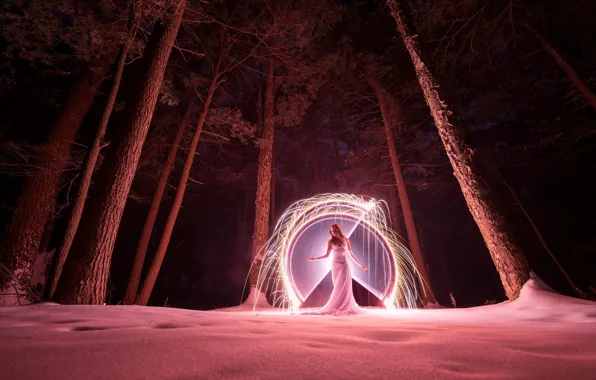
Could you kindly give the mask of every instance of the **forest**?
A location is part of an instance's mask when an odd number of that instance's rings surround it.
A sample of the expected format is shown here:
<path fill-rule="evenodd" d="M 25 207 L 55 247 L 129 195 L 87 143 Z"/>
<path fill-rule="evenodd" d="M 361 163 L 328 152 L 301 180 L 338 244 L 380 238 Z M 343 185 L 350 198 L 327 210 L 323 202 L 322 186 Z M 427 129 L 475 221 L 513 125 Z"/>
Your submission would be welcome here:
<path fill-rule="evenodd" d="M 596 300 L 595 212 L 596 98 L 596 1 L 484 0 L 10 0 L 1 4 L 0 130 L 0 306 L 10 306 L 52 301 L 62 304 L 148 305 L 207 310 L 239 305 L 247 296 L 260 264 L 258 252 L 266 244 L 280 215 L 294 202 L 321 193 L 363 194 L 388 203 L 391 227 L 407 242 L 425 285 L 419 306 L 437 303 L 446 307 L 475 306 L 516 299 L 532 272 L 561 294 L 588 300 Z"/>

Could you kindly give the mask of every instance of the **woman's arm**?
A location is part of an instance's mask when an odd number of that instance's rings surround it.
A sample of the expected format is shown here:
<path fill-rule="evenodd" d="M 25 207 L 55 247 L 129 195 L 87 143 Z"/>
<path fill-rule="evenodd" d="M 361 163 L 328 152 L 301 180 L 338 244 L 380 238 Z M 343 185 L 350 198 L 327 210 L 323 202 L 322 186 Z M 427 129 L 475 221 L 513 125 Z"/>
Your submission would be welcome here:
<path fill-rule="evenodd" d="M 348 252 L 350 256 L 363 270 L 367 270 L 368 268 L 368 266 L 364 264 L 359 262 L 359 261 L 356 257 L 352 251 L 351 245 L 349 239 L 347 239 L 347 242 Z"/>
<path fill-rule="evenodd" d="M 330 254 L 332 248 L 330 240 L 328 243 L 327 251 L 325 255 L 317 257 L 312 257 L 308 258 L 309 261 L 313 261 L 322 259 L 327 258 Z"/>

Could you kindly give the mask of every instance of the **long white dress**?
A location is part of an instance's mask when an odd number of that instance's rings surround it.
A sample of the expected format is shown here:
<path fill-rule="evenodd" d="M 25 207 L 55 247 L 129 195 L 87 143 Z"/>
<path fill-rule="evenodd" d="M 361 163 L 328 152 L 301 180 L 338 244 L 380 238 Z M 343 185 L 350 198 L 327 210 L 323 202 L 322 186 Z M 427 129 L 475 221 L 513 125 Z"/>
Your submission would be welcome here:
<path fill-rule="evenodd" d="M 325 305 L 315 312 L 303 313 L 309 315 L 351 315 L 360 313 L 361 311 L 353 296 L 352 283 L 352 278 L 350 268 L 348 261 L 348 246 L 345 240 L 341 245 L 337 246 L 332 244 L 332 272 L 333 290 L 329 299 Z"/>

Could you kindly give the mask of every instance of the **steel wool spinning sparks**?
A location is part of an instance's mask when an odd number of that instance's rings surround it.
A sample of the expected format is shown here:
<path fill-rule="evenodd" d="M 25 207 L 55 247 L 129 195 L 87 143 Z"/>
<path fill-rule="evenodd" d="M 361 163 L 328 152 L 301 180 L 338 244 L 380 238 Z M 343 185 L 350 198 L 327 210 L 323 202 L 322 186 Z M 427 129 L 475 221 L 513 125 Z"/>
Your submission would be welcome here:
<path fill-rule="evenodd" d="M 330 273 L 331 267 L 329 259 L 315 263 L 307 261 L 307 257 L 324 253 L 329 239 L 329 224 L 339 223 L 351 241 L 354 254 L 370 268 L 366 273 L 353 265 L 351 270 L 353 279 L 382 301 L 388 309 L 399 308 L 416 308 L 417 285 L 421 280 L 410 252 L 395 233 L 389 228 L 385 202 L 366 197 L 346 194 L 323 194 L 293 203 L 280 218 L 270 239 L 256 257 L 255 262 L 261 262 L 257 282 L 257 288 L 266 291 L 274 306 L 295 310 L 301 306 Z"/>

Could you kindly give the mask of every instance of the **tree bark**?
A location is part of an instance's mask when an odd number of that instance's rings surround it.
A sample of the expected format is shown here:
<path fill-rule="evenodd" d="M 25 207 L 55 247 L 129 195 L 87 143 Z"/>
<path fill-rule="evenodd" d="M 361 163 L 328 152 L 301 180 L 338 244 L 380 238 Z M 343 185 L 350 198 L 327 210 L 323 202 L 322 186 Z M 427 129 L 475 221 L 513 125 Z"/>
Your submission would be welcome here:
<path fill-rule="evenodd" d="M 421 50 L 415 36 L 408 32 L 398 0 L 387 0 L 392 15 L 413 63 L 414 68 L 424 95 L 454 171 L 454 175 L 458 181 L 469 209 L 477 224 L 484 239 L 496 268 L 499 273 L 507 297 L 512 300 L 517 298 L 523 285 L 529 278 L 530 269 L 527 262 L 515 240 L 507 223 L 500 213 L 495 196 L 483 178 L 484 169 L 474 156 L 472 149 L 467 145 L 464 130 L 456 126 L 453 121 L 453 114 L 441 98 L 437 82 L 422 58 Z"/>
<path fill-rule="evenodd" d="M 396 196 L 396 188 L 389 187 L 389 194 L 390 210 L 392 214 L 391 219 L 393 229 L 398 235 L 402 236 L 403 234 L 402 224 L 401 221 L 398 202 L 399 202 Z"/>
<path fill-rule="evenodd" d="M 548 42 L 542 35 L 528 24 L 523 21 L 521 24 L 523 28 L 539 42 L 544 50 L 553 58 L 571 81 L 576 88 L 593 108 L 596 109 L 596 95 L 581 78 L 573 68 Z"/>
<path fill-rule="evenodd" d="M 117 96 L 127 56 L 132 45 L 137 31 L 137 26 L 141 13 L 140 8 L 133 11 L 129 26 L 129 31 L 126 42 L 123 46 L 116 70 L 114 75 L 113 84 L 99 124 L 97 133 L 84 165 L 82 176 L 72 210 L 69 219 L 67 223 L 67 227 L 63 241 L 54 259 L 54 268 L 51 270 L 46 293 L 48 299 L 52 298 L 56 289 L 57 284 L 61 275 L 63 267 L 73 242 L 80 221 L 91 184 L 92 177 L 94 172 L 101 148 L 105 133 Z"/>
<path fill-rule="evenodd" d="M 270 212 L 272 155 L 274 140 L 274 63 L 270 60 L 268 63 L 268 70 L 265 94 L 264 115 L 264 133 L 260 143 L 260 149 L 258 165 L 257 184 L 255 207 L 256 207 L 253 240 L 253 246 L 252 253 L 253 263 L 251 267 L 250 278 L 250 285 L 255 288 L 262 259 L 260 255 L 260 251 L 265 245 L 268 238 L 269 216 Z"/>
<path fill-rule="evenodd" d="M 369 79 L 377 94 L 385 131 L 388 148 L 402 210 L 409 243 L 418 271 L 423 281 L 422 285 L 424 290 L 423 302 L 427 304 L 436 302 L 431 288 L 430 281 L 424 260 L 421 246 L 407 190 L 395 145 L 392 127 L 393 121 L 388 108 L 389 96 L 373 79 Z"/>
<path fill-rule="evenodd" d="M 136 301 L 136 305 L 147 305 L 150 296 L 153 289 L 169 244 L 179 211 L 181 207 L 198 143 L 200 139 L 213 96 L 219 84 L 220 68 L 224 52 L 223 46 L 220 46 L 220 53 L 217 61 L 208 93 L 203 106 L 203 110 L 199 118 L 189 149 L 185 163 L 177 188 L 176 195 L 165 225 L 163 234 L 154 257 Z"/>
<path fill-rule="evenodd" d="M 124 304 L 134 304 L 136 298 L 141 276 L 143 266 L 154 225 L 156 220 L 161 202 L 166 189 L 169 177 L 174 166 L 177 153 L 188 124 L 196 95 L 194 87 L 190 93 L 185 112 L 163 167 L 157 187 L 154 194 L 138 245 L 126 292 L 123 301 Z"/>
<path fill-rule="evenodd" d="M 72 143 L 75 139 L 81 123 L 94 100 L 97 88 L 108 72 L 115 54 L 106 54 L 100 59 L 98 67 L 86 69 L 79 77 L 71 90 L 61 111 L 51 130 L 48 138 L 33 163 L 33 171 L 26 180 L 12 218 L 10 226 L 0 245 L 0 255 L 2 264 L 6 266 L 12 275 L 12 279 L 0 278 L 0 290 L 5 289 L 7 285 L 14 289 L 14 285 L 21 291 L 28 286 L 33 270 L 32 266 L 36 258 L 46 223 L 54 207 L 56 195 L 62 172 L 69 158 Z"/>
<path fill-rule="evenodd" d="M 275 226 L 276 212 L 276 168 L 275 137 L 274 139 L 274 145 L 272 149 L 272 153 L 271 176 L 271 193 L 270 216 L 270 223 L 269 221 L 270 226 L 268 234 L 273 230 Z"/>
<path fill-rule="evenodd" d="M 103 304 L 105 297 L 112 253 L 116 236 L 126 201 L 135 173 L 144 142 L 150 125 L 165 70 L 182 18 L 187 0 L 181 0 L 170 20 L 158 23 L 155 27 L 144 53 L 142 73 L 140 77 L 138 90 L 129 102 L 124 114 L 120 140 L 108 150 L 89 204 L 83 215 L 84 222 L 75 237 L 70 256 L 64 267 L 64 273 L 56 290 L 56 297 L 59 302 L 71 304 Z"/>

